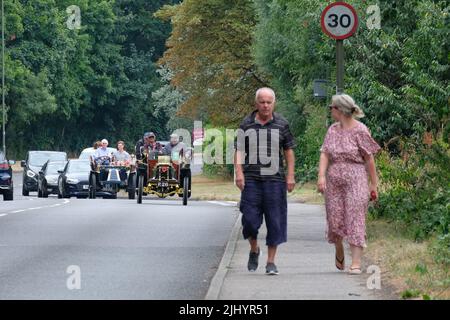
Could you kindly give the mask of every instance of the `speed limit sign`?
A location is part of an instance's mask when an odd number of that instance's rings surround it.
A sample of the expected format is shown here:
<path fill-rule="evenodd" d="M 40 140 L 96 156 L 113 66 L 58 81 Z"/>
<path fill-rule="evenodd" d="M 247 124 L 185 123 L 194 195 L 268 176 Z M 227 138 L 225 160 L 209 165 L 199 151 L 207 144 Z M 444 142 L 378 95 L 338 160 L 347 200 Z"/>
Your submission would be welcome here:
<path fill-rule="evenodd" d="M 321 21 L 322 30 L 328 35 L 333 38 L 337 40 L 342 40 L 347 38 L 351 36 L 356 32 L 358 25 L 358 19 L 357 14 L 354 8 L 350 5 L 344 2 L 336 2 L 327 6 L 325 10 L 322 12 Z"/>

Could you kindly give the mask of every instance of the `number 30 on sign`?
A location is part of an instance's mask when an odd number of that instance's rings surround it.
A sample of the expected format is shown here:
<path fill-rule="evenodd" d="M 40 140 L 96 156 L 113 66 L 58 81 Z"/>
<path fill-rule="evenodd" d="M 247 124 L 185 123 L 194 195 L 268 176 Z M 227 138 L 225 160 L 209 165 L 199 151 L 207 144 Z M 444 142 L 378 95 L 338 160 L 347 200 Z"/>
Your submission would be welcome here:
<path fill-rule="evenodd" d="M 358 17 L 355 9 L 350 5 L 344 2 L 335 2 L 326 7 L 326 8 L 322 13 L 321 20 L 322 30 L 328 35 L 333 38 L 337 40 L 342 40 L 347 38 L 351 36 L 356 32 L 358 25 Z"/>

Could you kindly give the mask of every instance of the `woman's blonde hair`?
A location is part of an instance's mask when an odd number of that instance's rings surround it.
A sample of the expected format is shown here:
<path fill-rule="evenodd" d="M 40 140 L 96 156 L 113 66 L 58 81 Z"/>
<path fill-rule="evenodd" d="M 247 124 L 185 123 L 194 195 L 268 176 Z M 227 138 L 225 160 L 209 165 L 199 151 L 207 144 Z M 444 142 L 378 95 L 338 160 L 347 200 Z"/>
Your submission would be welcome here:
<path fill-rule="evenodd" d="M 332 105 L 336 106 L 342 112 L 347 116 L 351 116 L 355 118 L 361 118 L 365 116 L 362 110 L 355 102 L 352 97 L 346 94 L 340 94 L 338 95 L 334 95 L 332 98 Z"/>

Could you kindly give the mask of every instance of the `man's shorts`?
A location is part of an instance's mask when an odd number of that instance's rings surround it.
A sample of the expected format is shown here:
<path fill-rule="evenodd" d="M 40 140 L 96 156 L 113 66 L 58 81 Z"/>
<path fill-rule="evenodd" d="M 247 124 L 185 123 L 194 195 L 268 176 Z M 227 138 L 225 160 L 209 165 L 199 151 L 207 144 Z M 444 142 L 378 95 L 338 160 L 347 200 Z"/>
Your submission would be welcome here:
<path fill-rule="evenodd" d="M 244 189 L 241 194 L 240 209 L 242 213 L 243 236 L 246 239 L 250 238 L 257 239 L 258 231 L 263 221 L 263 215 L 267 228 L 266 245 L 271 246 L 276 246 L 287 241 L 287 195 L 286 182 L 273 180 L 264 181 L 252 180 L 246 180 Z"/>

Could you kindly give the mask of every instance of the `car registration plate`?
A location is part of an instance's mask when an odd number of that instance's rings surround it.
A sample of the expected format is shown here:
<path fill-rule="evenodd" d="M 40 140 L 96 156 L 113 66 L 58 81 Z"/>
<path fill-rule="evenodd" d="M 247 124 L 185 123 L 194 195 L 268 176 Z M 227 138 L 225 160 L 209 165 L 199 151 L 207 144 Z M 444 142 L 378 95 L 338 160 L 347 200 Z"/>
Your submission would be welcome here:
<path fill-rule="evenodd" d="M 107 192 L 113 192 L 114 190 L 114 186 L 111 184 L 105 184 L 104 186 L 104 190 Z"/>
<path fill-rule="evenodd" d="M 168 187 L 169 185 L 167 181 L 161 181 L 163 182 L 158 182 L 158 187 Z"/>

